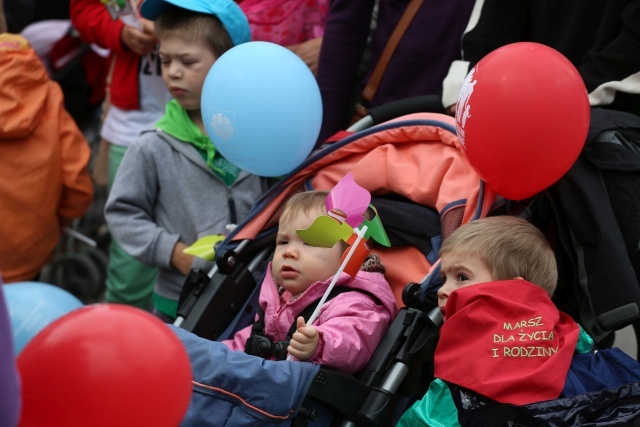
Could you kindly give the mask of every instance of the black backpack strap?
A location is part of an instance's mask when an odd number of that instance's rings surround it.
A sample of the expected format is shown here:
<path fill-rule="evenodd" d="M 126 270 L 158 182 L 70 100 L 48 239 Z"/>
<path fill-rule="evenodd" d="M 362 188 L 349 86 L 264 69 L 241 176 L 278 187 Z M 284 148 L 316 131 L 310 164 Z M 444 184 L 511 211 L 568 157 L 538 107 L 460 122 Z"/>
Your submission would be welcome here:
<path fill-rule="evenodd" d="M 272 353 L 272 348 L 273 344 L 269 338 L 265 334 L 264 311 L 259 304 L 257 310 L 258 319 L 252 324 L 251 333 L 245 344 L 245 353 L 264 358 L 269 358 Z"/>

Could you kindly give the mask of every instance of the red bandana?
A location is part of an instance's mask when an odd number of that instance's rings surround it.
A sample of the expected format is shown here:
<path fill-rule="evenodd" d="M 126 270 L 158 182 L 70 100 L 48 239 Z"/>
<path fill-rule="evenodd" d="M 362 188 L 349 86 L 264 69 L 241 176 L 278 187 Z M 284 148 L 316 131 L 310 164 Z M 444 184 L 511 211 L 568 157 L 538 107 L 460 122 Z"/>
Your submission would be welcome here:
<path fill-rule="evenodd" d="M 523 280 L 510 280 L 468 286 L 452 292 L 446 304 L 446 321 L 441 329 L 439 342 L 435 354 L 435 376 L 477 392 L 500 402 L 521 405 L 557 398 L 563 388 L 579 335 L 579 327 L 569 316 L 558 311 L 546 292 L 541 288 Z"/>

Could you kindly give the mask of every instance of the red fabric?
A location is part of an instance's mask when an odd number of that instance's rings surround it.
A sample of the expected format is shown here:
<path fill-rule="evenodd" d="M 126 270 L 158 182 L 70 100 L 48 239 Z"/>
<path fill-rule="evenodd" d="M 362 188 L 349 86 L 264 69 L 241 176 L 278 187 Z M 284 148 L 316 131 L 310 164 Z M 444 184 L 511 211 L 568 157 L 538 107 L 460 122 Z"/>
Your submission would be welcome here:
<path fill-rule="evenodd" d="M 328 13 L 328 0 L 243 0 L 238 2 L 248 20 L 251 28 L 253 41 L 264 41 L 276 43 L 285 46 L 301 43 L 307 40 L 323 36 L 324 28 Z"/>
<path fill-rule="evenodd" d="M 110 103 L 124 110 L 139 110 L 139 86 L 138 81 L 139 65 L 141 56 L 125 48 L 121 42 L 120 36 L 124 23 L 120 20 L 113 20 L 106 6 L 98 0 L 70 0 L 70 13 L 73 26 L 79 33 L 83 41 L 87 43 L 94 43 L 103 48 L 111 50 L 109 62 L 114 61 L 110 87 L 109 86 Z"/>
<path fill-rule="evenodd" d="M 563 388 L 579 335 L 579 327 L 569 316 L 559 311 L 542 288 L 523 280 L 509 280 L 469 286 L 452 292 L 445 309 L 447 319 L 442 328 L 435 356 L 435 376 L 477 392 L 500 402 L 521 405 L 557 398 Z"/>
<path fill-rule="evenodd" d="M 365 239 L 361 239 L 354 251 L 349 261 L 343 271 L 351 277 L 355 277 L 363 263 L 369 254 L 370 252 L 370 248 Z M 348 246 L 341 258 L 340 263 L 341 265 L 350 251 L 357 238 L 357 237 L 354 233 L 347 241 Z"/>

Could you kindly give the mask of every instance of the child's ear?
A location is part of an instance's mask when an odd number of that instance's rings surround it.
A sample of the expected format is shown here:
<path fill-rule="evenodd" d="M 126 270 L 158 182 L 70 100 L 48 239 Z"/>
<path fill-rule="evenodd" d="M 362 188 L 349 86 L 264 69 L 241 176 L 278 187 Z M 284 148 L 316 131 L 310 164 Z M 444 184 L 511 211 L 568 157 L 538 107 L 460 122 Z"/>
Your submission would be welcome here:
<path fill-rule="evenodd" d="M 515 276 L 513 280 L 524 280 L 522 277 L 518 276 L 516 278 Z"/>

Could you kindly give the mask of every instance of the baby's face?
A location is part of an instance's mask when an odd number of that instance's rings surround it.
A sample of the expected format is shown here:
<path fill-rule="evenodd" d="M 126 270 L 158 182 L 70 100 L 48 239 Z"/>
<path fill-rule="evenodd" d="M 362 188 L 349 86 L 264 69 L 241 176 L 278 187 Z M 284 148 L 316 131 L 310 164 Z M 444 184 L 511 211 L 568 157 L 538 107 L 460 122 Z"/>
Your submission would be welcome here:
<path fill-rule="evenodd" d="M 316 247 L 307 244 L 297 235 L 296 230 L 308 228 L 317 217 L 324 213 L 319 210 L 317 212 L 303 213 L 295 217 L 288 216 L 287 221 L 280 221 L 276 242 L 277 244 L 272 262 L 272 273 L 277 283 L 292 294 L 297 295 L 305 291 L 309 286 L 318 281 L 324 281 L 336 273 L 339 267 L 343 249 L 338 241 L 332 248 Z"/>
<path fill-rule="evenodd" d="M 495 281 L 491 269 L 477 256 L 451 253 L 441 257 L 441 277 L 443 284 L 437 293 L 438 297 L 438 305 L 444 317 L 444 311 L 449 295 L 455 290 L 465 287 L 477 284 Z"/>

